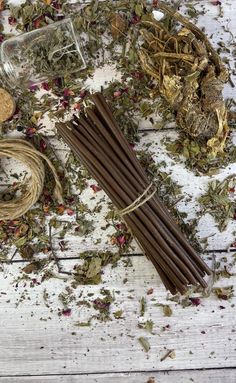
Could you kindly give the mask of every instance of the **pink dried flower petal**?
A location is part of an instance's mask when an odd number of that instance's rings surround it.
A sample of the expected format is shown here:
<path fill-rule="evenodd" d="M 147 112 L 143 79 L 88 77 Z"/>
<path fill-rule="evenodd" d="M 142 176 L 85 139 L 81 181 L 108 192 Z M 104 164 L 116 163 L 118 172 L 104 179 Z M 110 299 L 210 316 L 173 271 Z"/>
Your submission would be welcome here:
<path fill-rule="evenodd" d="M 43 82 L 41 85 L 42 89 L 46 90 L 47 91 L 51 90 L 50 89 L 49 83 Z"/>
<path fill-rule="evenodd" d="M 32 137 L 36 132 L 36 128 L 31 127 L 26 129 L 26 134 L 28 137 Z"/>
<path fill-rule="evenodd" d="M 44 139 L 40 139 L 40 149 L 42 152 L 46 150 L 47 146 L 47 144 L 45 140 Z"/>
<path fill-rule="evenodd" d="M 8 23 L 11 25 L 15 25 L 17 23 L 17 19 L 13 17 L 9 16 L 11 17 L 8 17 Z"/>
<path fill-rule="evenodd" d="M 139 23 L 141 19 L 140 16 L 139 16 L 134 13 L 132 17 L 130 22 L 132 23 L 130 24 L 135 24 Z"/>
<path fill-rule="evenodd" d="M 83 90 L 80 91 L 79 97 L 83 99 L 86 95 L 87 93 L 87 91 L 83 89 Z"/>
<path fill-rule="evenodd" d="M 69 216 L 71 216 L 75 214 L 74 210 L 73 210 L 69 208 L 67 208 L 66 211 Z"/>
<path fill-rule="evenodd" d="M 101 188 L 97 185 L 94 184 L 90 185 L 90 188 L 96 193 L 99 191 L 101 191 Z"/>
<path fill-rule="evenodd" d="M 198 306 L 202 303 L 201 302 L 200 298 L 196 297 L 192 297 L 194 298 L 189 298 L 191 302 L 194 306 Z"/>
<path fill-rule="evenodd" d="M 67 317 L 71 316 L 71 314 L 72 310 L 69 308 L 62 310 L 62 315 Z"/>
<path fill-rule="evenodd" d="M 113 95 L 116 99 L 117 98 L 121 96 L 122 94 L 123 93 L 119 90 L 120 91 L 115 91 Z"/>
<path fill-rule="evenodd" d="M 126 241 L 126 239 L 124 235 L 121 235 L 117 237 L 117 241 L 121 247 L 125 245 Z"/>

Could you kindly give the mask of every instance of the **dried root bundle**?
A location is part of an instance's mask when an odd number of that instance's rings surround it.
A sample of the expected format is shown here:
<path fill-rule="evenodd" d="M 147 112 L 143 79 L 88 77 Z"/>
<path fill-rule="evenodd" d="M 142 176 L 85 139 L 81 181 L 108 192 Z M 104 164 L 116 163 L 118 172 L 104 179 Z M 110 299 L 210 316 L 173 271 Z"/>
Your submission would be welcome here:
<path fill-rule="evenodd" d="M 192 137 L 196 137 L 201 141 L 205 142 L 214 155 L 218 152 L 223 151 L 225 142 L 228 132 L 227 113 L 222 94 L 224 84 L 228 79 L 228 73 L 219 56 L 210 43 L 203 32 L 182 15 L 163 3 L 158 3 L 160 9 L 171 18 L 182 25 L 182 28 L 169 31 L 162 23 L 155 20 L 143 21 L 144 28 L 140 31 L 146 43 L 139 52 L 139 55 L 143 69 L 158 82 L 158 92 L 162 95 L 172 108 L 176 115 L 176 122 L 184 131 Z"/>

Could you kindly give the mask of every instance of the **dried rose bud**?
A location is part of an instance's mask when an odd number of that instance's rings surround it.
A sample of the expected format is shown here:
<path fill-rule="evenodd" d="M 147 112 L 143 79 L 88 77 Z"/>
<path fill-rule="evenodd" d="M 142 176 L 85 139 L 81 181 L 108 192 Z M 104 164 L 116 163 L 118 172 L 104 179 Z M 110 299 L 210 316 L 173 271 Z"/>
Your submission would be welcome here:
<path fill-rule="evenodd" d="M 36 128 L 30 127 L 26 129 L 26 134 L 28 137 L 32 137 L 36 132 Z"/>
<path fill-rule="evenodd" d="M 83 99 L 86 95 L 87 93 L 88 92 L 84 89 L 80 91 L 79 96 L 79 97 Z"/>
<path fill-rule="evenodd" d="M 196 297 L 192 297 L 194 298 L 189 298 L 191 302 L 194 306 L 198 306 L 202 303 L 201 302 L 200 298 Z"/>
<path fill-rule="evenodd" d="M 99 191 L 101 191 L 101 188 L 98 186 L 94 184 L 89 186 L 91 187 L 90 188 L 96 193 Z"/>
<path fill-rule="evenodd" d="M 11 25 L 15 25 L 17 23 L 17 19 L 15 18 L 10 16 L 8 19 L 8 23 Z"/>
<path fill-rule="evenodd" d="M 63 214 L 65 210 L 65 206 L 62 204 L 61 204 L 57 206 L 57 213 L 59 214 Z"/>
<path fill-rule="evenodd" d="M 117 237 L 117 241 L 119 245 L 119 246 L 123 247 L 125 245 L 126 241 L 126 239 L 124 235 L 121 235 Z"/>
<path fill-rule="evenodd" d="M 139 23 L 141 19 L 140 16 L 139 16 L 134 13 L 130 21 L 132 23 L 130 24 L 135 24 Z"/>
<path fill-rule="evenodd" d="M 71 311 L 73 311 L 69 308 L 67 309 L 62 310 L 62 315 L 67 317 L 71 316 Z"/>
<path fill-rule="evenodd" d="M 50 89 L 50 85 L 48 83 L 44 82 L 41 84 L 42 89 L 46 90 L 44 91 L 49 91 Z"/>
<path fill-rule="evenodd" d="M 40 149 L 42 152 L 46 150 L 47 146 L 47 144 L 45 140 L 44 139 L 40 139 Z"/>

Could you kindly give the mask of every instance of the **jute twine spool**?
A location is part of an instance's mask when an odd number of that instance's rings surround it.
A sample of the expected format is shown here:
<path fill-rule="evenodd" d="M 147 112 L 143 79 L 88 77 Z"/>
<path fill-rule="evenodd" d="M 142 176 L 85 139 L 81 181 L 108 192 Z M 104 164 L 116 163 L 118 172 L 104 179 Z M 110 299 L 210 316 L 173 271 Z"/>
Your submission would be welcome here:
<path fill-rule="evenodd" d="M 25 214 L 38 200 L 43 190 L 45 175 L 45 169 L 43 160 L 47 163 L 54 177 L 55 183 L 54 195 L 58 202 L 62 204 L 62 188 L 56 171 L 50 160 L 43 154 L 37 150 L 28 142 L 21 139 L 2 139 L 0 142 L 0 158 L 3 156 L 13 158 L 21 162 L 28 168 L 30 175 L 21 184 L 23 191 L 21 195 L 9 201 L 0 201 L 0 220 L 13 220 Z"/>

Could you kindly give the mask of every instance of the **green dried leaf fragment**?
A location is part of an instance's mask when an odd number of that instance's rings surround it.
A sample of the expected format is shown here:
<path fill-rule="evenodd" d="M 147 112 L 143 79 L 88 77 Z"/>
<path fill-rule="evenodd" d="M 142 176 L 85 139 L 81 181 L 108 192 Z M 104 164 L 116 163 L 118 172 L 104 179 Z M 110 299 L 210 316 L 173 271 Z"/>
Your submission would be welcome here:
<path fill-rule="evenodd" d="M 216 180 L 209 182 L 207 192 L 199 198 L 199 202 L 202 207 L 204 213 L 208 212 L 213 216 L 218 225 L 218 227 L 221 232 L 225 230 L 230 220 L 234 218 L 235 212 L 235 203 L 231 195 L 235 188 L 236 184 L 236 180 L 235 175 L 231 175 L 222 181 Z"/>
<path fill-rule="evenodd" d="M 36 261 L 34 262 L 33 262 L 29 264 L 23 268 L 22 269 L 23 272 L 27 274 L 29 274 L 39 271 L 43 266 L 42 262 Z"/>
<path fill-rule="evenodd" d="M 29 244 L 21 247 L 19 252 L 20 252 L 21 257 L 24 259 L 32 259 L 35 253 L 35 248 L 31 245 Z"/>
<path fill-rule="evenodd" d="M 89 264 L 88 269 L 86 274 L 86 278 L 92 278 L 96 276 L 97 274 L 101 273 L 102 263 L 102 259 L 98 257 L 94 257 Z"/>
<path fill-rule="evenodd" d="M 91 326 L 91 322 L 92 318 L 90 319 L 86 322 L 84 322 L 78 321 L 74 323 L 75 326 L 80 327 L 89 327 Z"/>
<path fill-rule="evenodd" d="M 143 323 L 139 323 L 138 326 L 139 328 L 147 330 L 151 335 L 153 333 L 153 329 L 154 323 L 152 320 L 147 320 L 147 321 Z"/>
<path fill-rule="evenodd" d="M 114 311 L 113 316 L 116 318 L 114 319 L 119 319 L 123 318 L 123 310 L 119 310 L 115 312 Z"/>
<path fill-rule="evenodd" d="M 140 316 L 144 316 L 146 309 L 146 300 L 143 296 L 140 301 Z"/>
<path fill-rule="evenodd" d="M 143 337 L 139 337 L 138 339 L 140 344 L 141 344 L 145 352 L 148 352 L 150 349 L 151 348 L 149 342 L 147 338 Z"/>
<path fill-rule="evenodd" d="M 165 305 L 163 306 L 163 310 L 164 316 L 170 317 L 171 315 L 172 317 L 173 312 L 170 306 L 169 305 Z"/>
<path fill-rule="evenodd" d="M 23 237 L 22 237 L 14 241 L 14 245 L 18 248 L 20 248 L 24 246 L 27 242 L 28 240 L 27 236 Z"/>
<path fill-rule="evenodd" d="M 142 16 L 143 10 L 143 6 L 141 4 L 137 3 L 135 7 L 135 14 L 140 17 Z"/>

